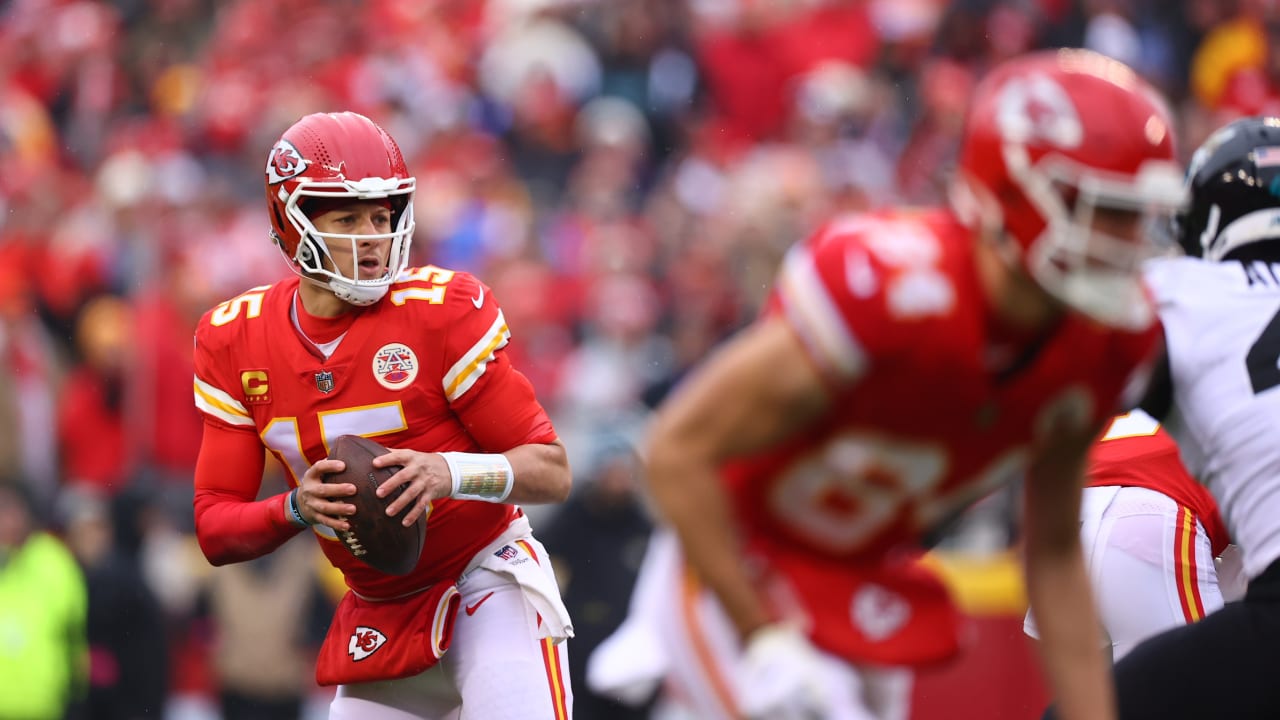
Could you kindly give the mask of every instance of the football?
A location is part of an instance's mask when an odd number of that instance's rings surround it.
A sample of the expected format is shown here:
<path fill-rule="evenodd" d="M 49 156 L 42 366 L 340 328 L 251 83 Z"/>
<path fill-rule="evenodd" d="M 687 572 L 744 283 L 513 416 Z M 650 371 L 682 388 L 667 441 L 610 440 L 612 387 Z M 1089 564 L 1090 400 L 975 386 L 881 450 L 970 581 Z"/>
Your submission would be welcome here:
<path fill-rule="evenodd" d="M 357 508 L 355 514 L 347 518 L 351 530 L 337 533 L 344 546 L 354 557 L 377 570 L 391 575 L 405 575 L 414 569 L 422 551 L 425 533 L 425 515 L 406 528 L 401 522 L 410 508 L 406 508 L 395 517 L 386 515 L 386 509 L 401 493 L 405 485 L 385 498 L 379 498 L 375 492 L 379 485 L 400 470 L 400 466 L 374 468 L 372 459 L 390 451 L 367 437 L 344 435 L 337 438 L 332 445 L 328 459 L 340 460 L 346 464 L 342 472 L 326 474 L 323 478 L 324 483 L 352 483 L 356 488 L 356 494 L 345 498 Z"/>

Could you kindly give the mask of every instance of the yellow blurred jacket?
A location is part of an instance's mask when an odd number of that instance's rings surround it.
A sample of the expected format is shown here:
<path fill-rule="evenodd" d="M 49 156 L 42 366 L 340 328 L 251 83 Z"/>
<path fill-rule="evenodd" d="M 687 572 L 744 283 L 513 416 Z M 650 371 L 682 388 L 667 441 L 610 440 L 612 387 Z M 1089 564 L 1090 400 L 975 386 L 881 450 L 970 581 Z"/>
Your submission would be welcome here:
<path fill-rule="evenodd" d="M 1267 58 L 1268 46 L 1265 31 L 1257 22 L 1247 17 L 1238 17 L 1214 27 L 1205 37 L 1193 54 L 1190 70 L 1190 86 L 1197 99 L 1207 108 L 1216 108 L 1233 75 L 1243 69 L 1262 67 Z"/>
<path fill-rule="evenodd" d="M 5 561 L 0 559 L 0 720 L 37 720 L 62 718 L 70 701 L 84 693 L 88 671 L 87 624 L 87 590 L 83 574 L 73 555 L 59 539 L 46 533 L 35 533 Z"/>

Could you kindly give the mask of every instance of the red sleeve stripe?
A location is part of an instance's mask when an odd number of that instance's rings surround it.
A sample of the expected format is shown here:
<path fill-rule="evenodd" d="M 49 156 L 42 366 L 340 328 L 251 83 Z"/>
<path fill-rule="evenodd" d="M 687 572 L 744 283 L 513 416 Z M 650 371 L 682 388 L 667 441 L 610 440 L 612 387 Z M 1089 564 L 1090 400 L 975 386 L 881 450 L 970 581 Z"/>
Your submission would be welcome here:
<path fill-rule="evenodd" d="M 1201 620 L 1205 616 L 1204 604 L 1200 594 L 1196 556 L 1196 538 L 1198 526 L 1194 515 L 1189 508 L 1179 504 L 1174 546 L 1176 578 L 1179 600 L 1185 619 L 1189 623 Z"/>
<path fill-rule="evenodd" d="M 541 641 L 542 654 L 548 680 L 555 720 L 569 720 L 568 700 L 565 687 L 563 665 L 560 650 L 551 638 L 546 638 Z"/>

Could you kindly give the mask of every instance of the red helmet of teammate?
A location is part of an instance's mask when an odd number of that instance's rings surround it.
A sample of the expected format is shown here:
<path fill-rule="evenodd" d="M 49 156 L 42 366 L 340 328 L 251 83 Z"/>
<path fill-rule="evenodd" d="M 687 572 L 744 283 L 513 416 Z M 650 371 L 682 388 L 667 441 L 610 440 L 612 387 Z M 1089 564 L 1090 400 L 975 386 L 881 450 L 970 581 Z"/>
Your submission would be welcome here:
<path fill-rule="evenodd" d="M 377 302 L 407 263 L 414 229 L 413 198 L 416 184 L 394 139 L 370 119 L 354 112 L 308 114 L 288 129 L 270 151 L 265 168 L 265 187 L 272 230 L 271 235 L 297 273 L 324 285 L 345 301 L 359 306 Z M 334 201 L 380 200 L 388 203 L 392 211 L 392 232 L 363 238 L 391 239 L 391 248 L 384 276 L 361 280 L 354 264 L 356 239 L 346 235 L 319 232 L 306 214 L 312 203 L 325 203 L 319 207 L 331 207 Z M 337 268 L 328 250 L 328 242 L 351 242 L 353 268 Z"/>
<path fill-rule="evenodd" d="M 1143 298 L 1138 266 L 1158 248 L 1149 231 L 1161 225 L 1154 221 L 1135 234 L 1131 224 L 1141 219 L 1152 221 L 1168 217 L 1182 207 L 1185 196 L 1181 169 L 1176 159 L 1170 111 L 1156 90 L 1124 64 L 1088 50 L 1063 49 L 1035 53 L 1003 63 L 982 80 L 972 99 L 961 147 L 958 178 L 952 193 L 953 206 L 961 219 L 981 227 L 1046 290 L 1065 304 L 1109 325 L 1125 326 L 1149 322 L 1149 309 Z M 1108 228 L 1128 228 L 1108 234 Z"/>

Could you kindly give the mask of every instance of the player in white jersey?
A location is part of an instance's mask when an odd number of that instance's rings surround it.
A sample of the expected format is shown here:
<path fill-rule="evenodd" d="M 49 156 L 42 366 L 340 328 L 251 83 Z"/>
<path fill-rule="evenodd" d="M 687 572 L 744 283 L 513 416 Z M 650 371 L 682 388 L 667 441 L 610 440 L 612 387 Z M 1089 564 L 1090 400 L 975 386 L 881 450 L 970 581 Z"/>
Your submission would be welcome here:
<path fill-rule="evenodd" d="M 1160 419 L 1178 443 L 1188 470 L 1206 484 L 1218 503 L 1229 532 L 1241 548 L 1248 587 L 1243 601 L 1229 604 L 1199 622 L 1162 633 L 1140 645 L 1116 665 L 1116 683 L 1122 719 L 1280 718 L 1280 536 L 1280 118 L 1247 118 L 1230 123 L 1211 136 L 1193 156 L 1187 175 L 1192 202 L 1174 228 L 1188 256 L 1158 261 L 1150 266 L 1147 279 L 1157 300 L 1166 338 L 1167 361 L 1142 406 Z"/>

